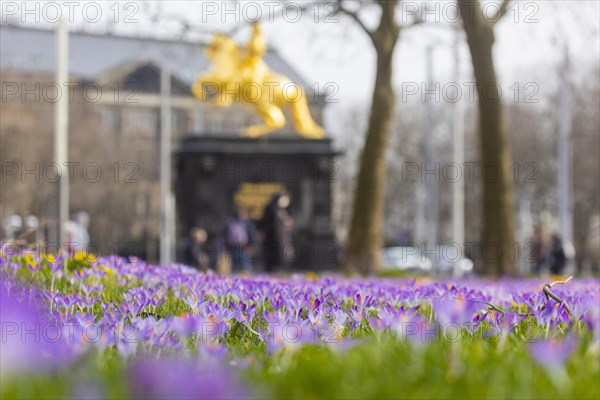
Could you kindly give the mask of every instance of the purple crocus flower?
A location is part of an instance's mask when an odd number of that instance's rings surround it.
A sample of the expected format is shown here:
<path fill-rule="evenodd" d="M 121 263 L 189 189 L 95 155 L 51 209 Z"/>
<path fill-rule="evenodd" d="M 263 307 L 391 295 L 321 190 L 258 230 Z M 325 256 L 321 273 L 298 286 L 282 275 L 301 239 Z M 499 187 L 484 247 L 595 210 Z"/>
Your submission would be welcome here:
<path fill-rule="evenodd" d="M 278 310 L 285 305 L 285 302 L 283 298 L 278 294 L 276 297 L 272 298 L 269 299 L 270 302 L 274 310 Z"/>
<path fill-rule="evenodd" d="M 240 301 L 239 304 L 230 301 L 229 303 L 230 307 L 234 310 L 234 318 L 239 322 L 245 324 L 250 324 L 252 321 L 255 313 L 255 309 L 256 305 L 254 304 L 249 306 L 243 302 Z"/>
<path fill-rule="evenodd" d="M 461 298 L 455 298 L 450 295 L 446 295 L 432 301 L 432 305 L 435 311 L 436 319 L 439 324 L 443 327 L 454 324 L 462 325 L 472 323 L 478 312 L 480 312 L 483 307 L 480 303 Z"/>
<path fill-rule="evenodd" d="M 560 340 L 556 339 L 542 340 L 531 343 L 529 347 L 530 353 L 533 359 L 542 366 L 546 368 L 554 368 L 563 364 L 567 359 L 576 346 L 576 337 L 570 336 Z"/>
<path fill-rule="evenodd" d="M 297 347 L 307 343 L 314 343 L 316 334 L 315 328 L 311 326 L 309 322 L 307 320 L 299 322 L 290 321 L 292 322 L 268 324 L 267 329 L 269 330 L 264 332 L 260 335 L 267 346 L 267 350 L 272 353 L 284 347 Z"/>
<path fill-rule="evenodd" d="M 171 330 L 179 336 L 184 337 L 190 336 L 194 333 L 199 331 L 199 329 L 206 320 L 204 317 L 192 314 L 186 314 L 172 318 Z"/>
<path fill-rule="evenodd" d="M 200 367 L 191 360 L 180 360 L 172 358 L 143 358 L 135 361 L 129 370 L 132 394 L 132 398 L 158 399 L 241 399 L 250 397 L 240 385 L 231 371 L 222 367 L 216 367 L 212 364 L 210 368 Z"/>
<path fill-rule="evenodd" d="M 10 297 L 0 290 L 0 319 L 1 335 L 0 348 L 0 372 L 3 376 L 22 371 L 46 369 L 61 364 L 70 359 L 72 354 L 70 350 L 63 340 L 61 327 L 55 323 L 51 322 L 44 318 L 37 307 L 37 303 L 31 304 L 17 301 L 15 297 Z"/>

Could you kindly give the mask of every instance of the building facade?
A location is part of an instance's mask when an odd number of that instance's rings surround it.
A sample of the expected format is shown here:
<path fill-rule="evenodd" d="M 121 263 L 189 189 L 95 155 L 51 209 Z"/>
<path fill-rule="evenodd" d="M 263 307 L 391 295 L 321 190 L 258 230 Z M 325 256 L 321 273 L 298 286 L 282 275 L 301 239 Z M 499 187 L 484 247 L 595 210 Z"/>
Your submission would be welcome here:
<path fill-rule="evenodd" d="M 3 189 L 0 195 L 0 218 L 15 214 L 37 216 L 49 230 L 56 219 L 56 182 L 53 163 L 53 111 L 57 96 L 69 95 L 69 166 L 58 166 L 68 169 L 71 177 L 71 212 L 86 211 L 91 215 L 90 234 L 97 253 L 138 254 L 152 260 L 156 260 L 160 206 L 159 201 L 160 86 L 161 67 L 166 65 L 171 73 L 172 138 L 174 146 L 188 135 L 238 136 L 240 128 L 260 122 L 251 108 L 240 103 L 225 108 L 195 99 L 190 92 L 191 82 L 210 65 L 204 54 L 205 44 L 143 38 L 71 32 L 69 36 L 69 82 L 54 82 L 55 48 L 54 31 L 0 24 L 0 74 L 2 93 L 0 131 Z M 272 49 L 263 58 L 273 70 L 287 77 L 304 88 L 313 118 L 322 125 L 323 97 L 310 91 L 310 86 Z M 272 137 L 290 138 L 296 135 L 289 121 L 286 127 L 275 133 Z"/>

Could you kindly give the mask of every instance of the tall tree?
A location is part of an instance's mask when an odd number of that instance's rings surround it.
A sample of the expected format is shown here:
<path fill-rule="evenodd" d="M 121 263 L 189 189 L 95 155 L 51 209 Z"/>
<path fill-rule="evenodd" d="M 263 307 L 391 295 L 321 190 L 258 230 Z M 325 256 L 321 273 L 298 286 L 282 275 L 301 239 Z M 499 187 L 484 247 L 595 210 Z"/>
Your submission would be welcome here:
<path fill-rule="evenodd" d="M 356 10 L 348 9 L 344 0 L 338 0 L 338 12 L 349 16 L 367 35 L 371 41 L 376 54 L 376 74 L 372 97 L 372 101 L 365 142 L 360 159 L 360 165 L 354 197 L 352 215 L 344 259 L 344 265 L 347 271 L 371 274 L 379 268 L 379 254 L 383 241 L 384 195 L 386 174 L 385 153 L 392 127 L 395 104 L 395 96 L 392 84 L 394 51 L 399 38 L 402 26 L 396 20 L 395 15 L 399 0 L 378 0 L 374 2 L 380 9 L 380 16 L 377 26 L 371 30 L 359 16 L 360 8 Z"/>
<path fill-rule="evenodd" d="M 494 26 L 506 13 L 510 0 L 503 0 L 494 16 L 485 15 L 478 0 L 457 0 L 461 11 L 463 25 L 470 51 L 477 88 L 479 113 L 480 153 L 483 173 L 483 240 L 480 247 L 483 251 L 479 255 L 485 273 L 499 275 L 515 275 L 518 271 L 516 266 L 513 212 L 513 191 L 510 167 L 510 154 L 503 114 L 503 110 L 492 53 L 495 38 Z"/>

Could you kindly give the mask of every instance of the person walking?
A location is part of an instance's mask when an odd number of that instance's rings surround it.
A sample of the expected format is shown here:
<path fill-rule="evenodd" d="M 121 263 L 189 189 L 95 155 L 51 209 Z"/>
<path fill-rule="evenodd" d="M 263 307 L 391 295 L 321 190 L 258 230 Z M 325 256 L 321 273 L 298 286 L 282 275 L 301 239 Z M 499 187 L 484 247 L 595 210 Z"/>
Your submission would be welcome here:
<path fill-rule="evenodd" d="M 542 229 L 540 226 L 536 226 L 534 229 L 533 235 L 531 243 L 531 248 L 530 259 L 533 264 L 533 269 L 536 274 L 541 274 L 546 266 L 546 253 L 544 243 L 544 239 Z"/>
<path fill-rule="evenodd" d="M 276 271 L 285 265 L 284 248 L 289 241 L 289 234 L 293 225 L 293 221 L 287 210 L 291 199 L 285 194 L 281 193 L 277 193 L 273 195 L 271 200 L 264 210 L 262 218 L 260 222 L 260 229 L 262 233 L 263 245 L 263 258 L 265 271 L 269 273 Z"/>
<path fill-rule="evenodd" d="M 248 218 L 245 209 L 239 206 L 234 209 L 233 215 L 227 221 L 224 232 L 224 244 L 231 261 L 231 266 L 232 272 L 249 272 L 252 266 L 250 259 L 250 254 L 252 247 L 256 242 L 256 230 L 254 224 Z"/>
<path fill-rule="evenodd" d="M 207 231 L 201 228 L 195 227 L 190 230 L 189 237 L 184 239 L 181 246 L 181 255 L 180 257 L 185 264 L 193 267 L 199 270 L 207 270 L 210 266 L 210 259 L 206 249 L 206 243 L 208 236 Z"/>
<path fill-rule="evenodd" d="M 79 212 L 75 213 L 70 220 L 66 221 L 65 227 L 66 237 L 66 242 L 65 244 L 69 253 L 73 254 L 79 252 L 88 252 L 88 248 L 90 245 L 90 237 L 88 231 L 90 217 L 88 213 L 80 210 Z"/>
<path fill-rule="evenodd" d="M 565 267 L 567 261 L 567 257 L 561 236 L 557 233 L 553 233 L 551 240 L 551 246 L 549 250 L 548 259 L 549 268 L 551 273 L 555 275 L 561 275 Z"/>

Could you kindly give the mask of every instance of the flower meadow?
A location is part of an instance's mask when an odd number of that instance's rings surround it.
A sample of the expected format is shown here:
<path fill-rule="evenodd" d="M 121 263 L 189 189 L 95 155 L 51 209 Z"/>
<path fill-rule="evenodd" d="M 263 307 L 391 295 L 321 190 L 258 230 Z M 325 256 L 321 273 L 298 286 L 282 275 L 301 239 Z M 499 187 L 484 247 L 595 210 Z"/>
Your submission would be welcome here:
<path fill-rule="evenodd" d="M 2 398 L 142 398 L 146 399 L 345 398 L 600 398 L 600 282 L 594 278 L 553 282 L 534 280 L 472 280 L 440 282 L 424 278 L 349 278 L 338 275 L 297 274 L 288 276 L 220 276 L 210 272 L 202 273 L 183 265 L 150 265 L 138 259 L 85 255 L 2 254 L 0 260 L 0 302 L 1 334 L 0 373 Z"/>

